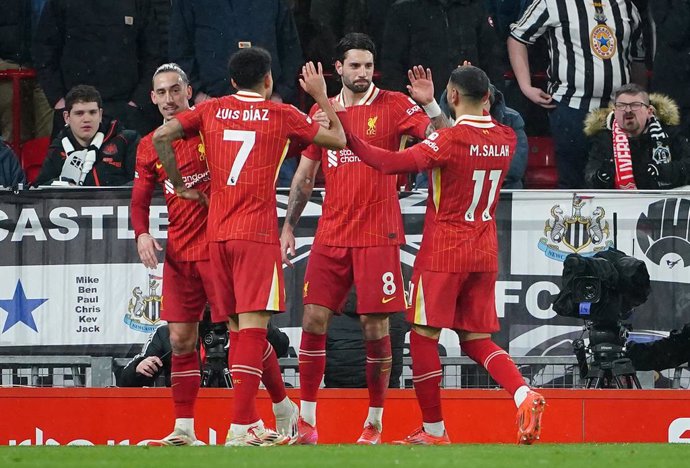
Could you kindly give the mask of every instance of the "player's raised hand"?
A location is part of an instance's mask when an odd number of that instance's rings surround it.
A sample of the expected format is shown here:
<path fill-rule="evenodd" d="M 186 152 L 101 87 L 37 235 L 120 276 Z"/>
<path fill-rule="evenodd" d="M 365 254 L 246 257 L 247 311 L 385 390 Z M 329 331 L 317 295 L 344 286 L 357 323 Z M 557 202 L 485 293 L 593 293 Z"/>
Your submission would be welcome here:
<path fill-rule="evenodd" d="M 417 65 L 408 70 L 408 78 L 410 83 L 407 87 L 409 93 L 413 100 L 422 106 L 430 104 L 434 99 L 434 85 L 433 85 L 431 69 L 429 68 L 424 69 L 421 65 Z"/>
<path fill-rule="evenodd" d="M 326 129 L 330 129 L 330 124 L 331 122 L 327 115 L 323 110 L 319 108 L 312 117 L 313 120 L 317 122 L 320 126 Z"/>
<path fill-rule="evenodd" d="M 295 257 L 296 253 L 295 248 L 295 238 L 293 233 L 289 230 L 284 229 L 281 234 L 280 239 L 280 248 L 282 260 L 285 264 L 292 268 L 294 268 L 293 264 L 287 256 Z"/>
<path fill-rule="evenodd" d="M 207 207 L 209 203 L 208 197 L 204 193 L 195 189 L 183 188 L 181 189 L 176 189 L 178 197 L 188 200 L 198 202 L 202 207 Z"/>
<path fill-rule="evenodd" d="M 304 91 L 316 99 L 317 96 L 321 97 L 326 96 L 326 84 L 324 79 L 322 66 L 319 61 L 315 67 L 313 62 L 309 61 L 302 68 L 302 75 L 299 80 L 300 84 Z"/>
<path fill-rule="evenodd" d="M 137 249 L 141 262 L 148 268 L 155 269 L 158 265 L 158 259 L 156 253 L 162 251 L 162 248 L 155 238 L 147 233 L 143 233 L 137 239 Z"/>

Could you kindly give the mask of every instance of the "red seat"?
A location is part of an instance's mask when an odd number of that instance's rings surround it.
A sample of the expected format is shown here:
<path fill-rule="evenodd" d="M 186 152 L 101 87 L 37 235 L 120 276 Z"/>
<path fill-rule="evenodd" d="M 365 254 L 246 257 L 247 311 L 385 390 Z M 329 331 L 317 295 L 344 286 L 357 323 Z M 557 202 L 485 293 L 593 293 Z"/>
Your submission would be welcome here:
<path fill-rule="evenodd" d="M 538 136 L 540 137 L 528 137 L 528 143 L 529 147 L 527 168 L 525 174 L 525 189 L 556 189 L 558 177 L 556 166 L 556 161 L 554 144 L 551 137 Z"/>
<path fill-rule="evenodd" d="M 47 155 L 50 142 L 50 137 L 43 137 L 26 141 L 22 146 L 21 157 L 22 166 L 26 175 L 28 183 L 32 183 L 40 172 L 44 160 Z"/>

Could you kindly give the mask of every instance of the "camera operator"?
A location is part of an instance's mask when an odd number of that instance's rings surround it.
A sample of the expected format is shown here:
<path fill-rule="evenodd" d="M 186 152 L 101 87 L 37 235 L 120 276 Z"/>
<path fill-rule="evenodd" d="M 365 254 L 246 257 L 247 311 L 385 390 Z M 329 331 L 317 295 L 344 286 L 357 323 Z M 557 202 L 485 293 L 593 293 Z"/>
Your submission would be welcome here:
<path fill-rule="evenodd" d="M 165 380 L 165 386 L 170 386 L 171 358 L 171 349 L 168 324 L 164 324 L 159 327 L 150 335 L 141 352 L 134 357 L 122 370 L 117 381 L 117 387 L 135 387 L 154 386 L 162 374 Z M 289 346 L 289 336 L 269 322 L 267 339 L 274 349 L 278 357 L 286 357 Z M 227 327 L 223 324 L 213 324 L 209 322 L 201 321 L 199 335 L 201 340 L 210 330 L 222 327 L 227 334 Z M 201 348 L 201 341 L 197 344 L 197 348 Z M 224 356 L 227 358 L 227 351 Z"/>
<path fill-rule="evenodd" d="M 668 337 L 651 342 L 644 343 L 628 342 L 627 349 L 627 356 L 631 359 L 634 366 L 637 370 L 644 371 L 652 370 L 657 371 L 678 367 L 690 360 L 690 324 L 685 324 L 682 330 L 672 330 Z"/>

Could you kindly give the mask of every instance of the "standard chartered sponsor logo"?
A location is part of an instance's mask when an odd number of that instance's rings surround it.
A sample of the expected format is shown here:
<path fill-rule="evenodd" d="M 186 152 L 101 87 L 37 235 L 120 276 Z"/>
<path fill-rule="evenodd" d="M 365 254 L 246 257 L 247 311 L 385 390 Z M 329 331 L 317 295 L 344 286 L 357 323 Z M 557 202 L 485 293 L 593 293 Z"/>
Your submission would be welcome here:
<path fill-rule="evenodd" d="M 328 167 L 336 167 L 339 165 L 350 163 L 361 162 L 360 158 L 349 149 L 344 149 L 336 152 L 332 150 L 327 151 L 328 163 Z"/>

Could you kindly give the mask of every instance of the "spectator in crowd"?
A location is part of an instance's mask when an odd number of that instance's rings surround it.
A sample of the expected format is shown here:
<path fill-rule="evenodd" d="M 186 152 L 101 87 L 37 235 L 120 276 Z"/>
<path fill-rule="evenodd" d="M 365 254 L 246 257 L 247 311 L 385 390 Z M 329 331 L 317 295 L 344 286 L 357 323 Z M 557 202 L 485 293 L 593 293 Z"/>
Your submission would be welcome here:
<path fill-rule="evenodd" d="M 235 92 L 230 85 L 226 70 L 229 57 L 237 50 L 254 46 L 259 46 L 268 50 L 272 57 L 272 73 L 275 84 L 272 100 L 294 102 L 296 95 L 296 79 L 302 60 L 302 53 L 294 18 L 286 0 L 254 0 L 250 2 L 241 0 L 228 0 L 224 1 L 206 0 L 191 1 L 173 0 L 170 22 L 170 33 L 169 54 L 171 60 L 179 64 L 189 75 L 194 92 L 194 101 L 196 105 L 211 97 L 224 96 Z"/>
<path fill-rule="evenodd" d="M 484 0 L 399 0 L 391 6 L 387 16 L 381 54 L 381 86 L 387 89 L 405 92 L 407 83 L 407 70 L 419 64 L 434 70 L 433 80 L 438 99 L 446 85 L 449 75 L 458 64 L 468 61 L 481 67 L 487 72 L 494 83 L 500 83 L 504 70 L 498 35 L 490 23 Z"/>
<path fill-rule="evenodd" d="M 33 3 L 26 0 L 7 0 L 3 5 L 3 14 L 0 18 L 0 70 L 14 70 L 32 67 L 31 52 L 31 39 L 32 31 L 35 27 L 35 17 L 32 10 Z M 21 122 L 22 126 L 20 135 L 21 141 L 42 137 L 50 137 L 53 123 L 53 112 L 42 90 L 34 79 L 24 80 L 20 89 L 21 97 Z M 0 80 L 0 130 L 2 137 L 5 141 L 12 141 L 13 127 L 13 86 L 11 80 Z"/>
<path fill-rule="evenodd" d="M 681 115 L 680 122 L 684 134 L 690 136 L 690 89 L 687 85 L 690 81 L 690 26 L 690 0 L 655 0 L 651 9 L 656 26 L 657 43 L 651 87 L 652 91 L 665 94 L 672 97 L 680 108 Z"/>
<path fill-rule="evenodd" d="M 65 107 L 65 96 L 68 90 L 80 83 L 95 86 L 102 93 L 104 114 L 120 121 L 127 127 L 135 130 L 142 135 L 146 134 L 159 124 L 159 116 L 149 101 L 150 79 L 160 60 L 159 33 L 150 2 L 138 0 L 47 0 L 34 38 L 33 53 L 39 81 L 50 103 L 56 110 L 54 135 L 62 128 L 61 115 Z"/>
<path fill-rule="evenodd" d="M 135 387 L 154 386 L 160 377 L 164 378 L 165 386 L 171 386 L 171 358 L 172 348 L 170 342 L 170 333 L 168 324 L 160 325 L 149 337 L 140 353 L 133 357 L 121 371 L 116 383 L 120 387 Z M 267 339 L 274 349 L 278 357 L 286 357 L 289 347 L 289 337 L 278 328 L 269 323 Z M 209 333 L 211 325 L 209 321 L 201 321 L 199 337 L 201 341 L 208 331 Z M 204 344 L 200 341 L 197 344 L 197 349 L 201 349 Z M 205 360 L 203 355 L 201 361 Z"/>
<path fill-rule="evenodd" d="M 9 145 L 7 145 L 0 137 L 0 187 L 14 187 L 21 183 L 26 183 L 26 177 L 16 156 Z"/>
<path fill-rule="evenodd" d="M 51 144 L 40 172 L 33 184 L 39 185 L 82 186 L 119 186 L 128 184 L 133 180 L 139 136 L 132 130 L 126 130 L 120 122 L 103 118 L 102 100 L 99 93 L 94 87 L 86 85 L 77 85 L 66 94 L 63 115 L 66 125 L 58 134 Z"/>
<path fill-rule="evenodd" d="M 643 88 L 634 84 L 627 84 L 616 90 L 613 110 L 603 109 L 593 111 L 586 120 L 585 132 L 592 140 L 585 172 L 586 187 L 604 189 L 669 189 L 690 183 L 690 144 L 687 136 L 682 134 L 677 126 L 679 122 L 678 107 L 672 99 L 662 95 L 649 96 Z"/>
<path fill-rule="evenodd" d="M 627 357 L 631 359 L 633 365 L 636 370 L 641 371 L 653 370 L 658 371 L 678 367 L 690 360 L 690 324 L 685 324 L 681 330 L 671 330 L 669 336 L 650 342 L 636 342 L 630 341 L 626 344 L 627 348 Z"/>
<path fill-rule="evenodd" d="M 608 105 L 612 91 L 631 81 L 644 85 L 646 75 L 640 14 L 630 0 L 590 1 L 579 0 L 568 2 L 553 0 L 534 0 L 519 21 L 512 26 L 508 49 L 511 64 L 522 93 L 534 103 L 551 110 L 549 120 L 556 151 L 559 188 L 575 189 L 584 187 L 584 172 L 587 150 L 586 139 L 583 133 L 583 121 L 588 111 Z M 551 62 L 548 73 L 549 82 L 547 92 L 533 86 L 526 47 L 545 34 L 549 40 L 549 54 Z"/>
<path fill-rule="evenodd" d="M 504 189 L 522 189 L 524 173 L 527 167 L 529 146 L 524 127 L 525 123 L 520 113 L 507 106 L 504 99 L 503 93 L 494 86 L 490 84 L 490 99 L 485 104 L 485 111 L 489 112 L 492 117 L 501 124 L 511 127 L 515 132 L 517 136 L 517 145 L 510 166 L 508 173 L 505 178 L 502 187 Z M 447 102 L 446 91 L 444 91 L 439 105 L 444 112 L 450 119 L 454 121 L 455 117 Z M 426 172 L 417 174 L 415 188 L 428 188 L 428 177 Z"/>

